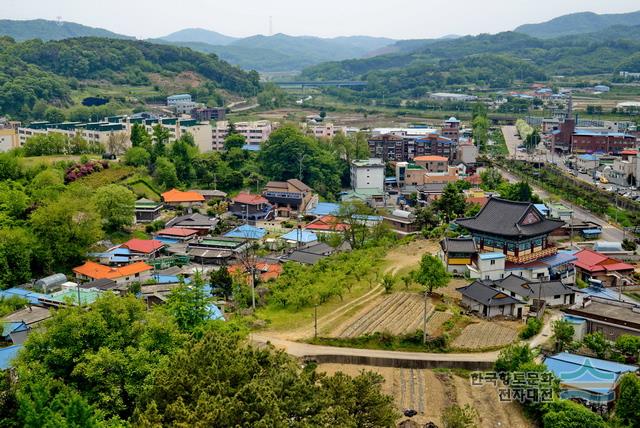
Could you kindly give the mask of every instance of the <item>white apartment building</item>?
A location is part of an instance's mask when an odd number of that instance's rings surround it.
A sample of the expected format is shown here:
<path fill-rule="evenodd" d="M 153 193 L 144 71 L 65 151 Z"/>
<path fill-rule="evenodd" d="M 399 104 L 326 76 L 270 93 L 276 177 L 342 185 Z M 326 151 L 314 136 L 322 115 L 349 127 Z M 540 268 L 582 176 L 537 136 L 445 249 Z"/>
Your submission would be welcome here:
<path fill-rule="evenodd" d="M 27 126 L 18 128 L 17 140 L 20 147 L 26 143 L 27 139 L 36 135 L 46 135 L 50 133 L 56 133 L 61 134 L 69 138 L 79 135 L 89 143 L 98 143 L 106 146 L 111 136 L 118 133 L 125 133 L 130 136 L 129 131 L 123 123 L 104 122 L 88 123 L 73 122 L 57 123 L 57 124 L 45 122 L 34 122 Z"/>
<path fill-rule="evenodd" d="M 144 125 L 147 132 L 151 135 L 153 134 L 153 128 L 158 124 L 169 130 L 169 142 L 172 142 L 182 137 L 186 132 L 193 136 L 194 141 L 200 152 L 208 152 L 214 150 L 212 146 L 212 125 L 208 122 L 199 122 L 193 119 L 164 118 L 156 119 L 143 119 L 139 118 L 135 119 L 126 118 L 123 122 L 130 136 L 132 124 L 136 123 Z"/>
<path fill-rule="evenodd" d="M 237 133 L 245 137 L 246 144 L 251 145 L 259 145 L 267 141 L 272 131 L 277 127 L 277 123 L 272 124 L 270 121 L 262 120 L 261 121 L 247 122 L 237 122 L 233 124 Z M 224 140 L 228 135 L 229 125 L 229 121 L 218 121 L 212 129 L 211 138 L 212 136 L 212 148 L 209 150 L 220 151 L 224 150 Z"/>
<path fill-rule="evenodd" d="M 384 191 L 385 169 L 385 165 L 381 158 L 372 158 L 371 159 L 357 160 L 353 160 L 350 167 L 351 179 L 351 185 L 354 190 L 361 189 L 378 189 L 381 193 Z"/>

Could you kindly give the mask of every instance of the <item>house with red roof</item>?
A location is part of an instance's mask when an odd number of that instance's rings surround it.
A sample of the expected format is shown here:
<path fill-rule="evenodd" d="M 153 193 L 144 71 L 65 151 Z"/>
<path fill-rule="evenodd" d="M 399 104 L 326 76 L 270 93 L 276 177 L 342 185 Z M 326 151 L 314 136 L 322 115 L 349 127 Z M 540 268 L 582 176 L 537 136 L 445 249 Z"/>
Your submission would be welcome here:
<path fill-rule="evenodd" d="M 72 269 L 75 274 L 78 281 L 93 281 L 101 279 L 109 279 L 119 284 L 124 284 L 139 281 L 141 282 L 150 277 L 153 268 L 149 265 L 142 261 L 119 267 L 106 266 L 92 261 L 87 261 L 82 265 Z"/>
<path fill-rule="evenodd" d="M 255 271 L 260 282 L 265 282 L 276 279 L 283 273 L 283 267 L 281 263 L 275 261 L 263 260 L 257 262 L 255 265 Z M 242 264 L 234 264 L 228 267 L 228 270 L 231 275 L 241 275 L 246 277 L 247 283 L 249 280 L 249 270 Z"/>
<path fill-rule="evenodd" d="M 126 248 L 130 251 L 133 256 L 137 256 L 147 258 L 155 257 L 158 256 L 165 245 L 164 243 L 158 240 L 150 239 L 136 239 L 134 238 L 120 245 L 121 248 Z"/>
<path fill-rule="evenodd" d="M 196 204 L 201 204 L 205 202 L 205 197 L 201 194 L 194 191 L 189 191 L 185 192 L 174 188 L 166 192 L 162 193 L 162 199 L 165 205 L 174 206 L 188 206 Z"/>
<path fill-rule="evenodd" d="M 576 277 L 581 279 L 586 282 L 591 279 L 601 281 L 604 286 L 613 287 L 633 283 L 629 276 L 634 272 L 634 266 L 592 250 L 585 249 L 575 254 L 578 259 L 574 262 L 576 270 Z"/>
<path fill-rule="evenodd" d="M 261 220 L 272 219 L 274 215 L 273 207 L 265 197 L 261 195 L 242 192 L 232 199 L 232 203 L 229 208 L 230 212 L 235 216 L 241 219 L 254 221 Z"/>

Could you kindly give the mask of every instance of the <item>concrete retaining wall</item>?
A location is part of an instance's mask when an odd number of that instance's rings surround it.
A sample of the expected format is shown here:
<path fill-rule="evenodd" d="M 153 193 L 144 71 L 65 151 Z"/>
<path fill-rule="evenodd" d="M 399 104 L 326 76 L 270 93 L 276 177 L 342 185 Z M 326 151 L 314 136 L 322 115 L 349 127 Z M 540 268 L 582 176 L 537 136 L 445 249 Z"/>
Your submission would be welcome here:
<path fill-rule="evenodd" d="M 341 364 L 364 365 L 382 367 L 409 368 L 418 369 L 429 369 L 442 368 L 474 370 L 488 370 L 493 368 L 494 363 L 486 361 L 445 361 L 423 360 L 392 358 L 384 358 L 364 356 L 336 355 L 317 355 L 315 356 L 307 356 L 303 357 L 303 361 L 315 362 L 319 364 L 328 363 Z"/>

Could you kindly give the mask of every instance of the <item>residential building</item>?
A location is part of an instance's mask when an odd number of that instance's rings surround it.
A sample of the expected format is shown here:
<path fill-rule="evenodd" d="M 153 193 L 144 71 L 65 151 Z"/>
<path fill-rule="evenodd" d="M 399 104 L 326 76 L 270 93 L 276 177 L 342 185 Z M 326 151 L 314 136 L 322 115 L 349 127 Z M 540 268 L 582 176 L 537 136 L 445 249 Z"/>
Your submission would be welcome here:
<path fill-rule="evenodd" d="M 415 140 L 415 146 L 412 152 L 409 149 L 411 157 L 415 159 L 416 157 L 426 155 L 433 155 L 442 156 L 452 161 L 456 153 L 457 142 L 443 136 L 434 133 L 422 138 Z"/>
<path fill-rule="evenodd" d="M 164 242 L 168 244 L 179 243 L 184 243 L 190 241 L 194 239 L 199 235 L 199 231 L 185 228 L 171 227 L 161 230 L 155 233 L 155 239 Z"/>
<path fill-rule="evenodd" d="M 550 218 L 562 220 L 562 221 L 567 223 L 571 223 L 573 218 L 573 210 L 560 203 L 552 203 L 548 205 L 549 211 L 549 216 Z"/>
<path fill-rule="evenodd" d="M 416 156 L 433 155 L 443 156 L 448 159 L 452 159 L 456 151 L 456 143 L 449 139 L 441 136 L 436 132 L 432 132 L 411 137 L 405 137 L 390 133 L 377 135 L 375 133 L 368 141 L 369 149 L 371 157 L 380 158 L 384 161 L 412 161 Z"/>
<path fill-rule="evenodd" d="M 322 123 L 322 124 L 309 127 L 309 130 L 314 137 L 322 139 L 330 139 L 334 137 L 340 128 L 336 128 L 333 123 Z"/>
<path fill-rule="evenodd" d="M 232 198 L 232 203 L 229 209 L 232 214 L 241 219 L 249 221 L 253 221 L 269 219 L 273 218 L 274 214 L 273 207 L 266 198 L 261 195 L 258 195 L 241 192 L 236 197 Z"/>
<path fill-rule="evenodd" d="M 599 160 L 600 156 L 596 154 L 581 154 L 576 157 L 576 165 L 577 169 L 586 171 L 591 174 L 598 169 L 599 165 Z"/>
<path fill-rule="evenodd" d="M 520 319 L 523 315 L 525 303 L 505 293 L 495 289 L 485 281 L 478 280 L 465 287 L 457 288 L 457 290 L 462 295 L 461 304 L 469 310 L 487 318 L 499 317 L 507 317 Z"/>
<path fill-rule="evenodd" d="M 396 182 L 399 187 L 410 186 L 419 186 L 424 185 L 425 179 L 426 169 L 419 165 L 407 162 L 395 162 L 395 170 Z"/>
<path fill-rule="evenodd" d="M 91 144 L 101 144 L 106 147 L 113 136 L 121 134 L 125 136 L 125 148 L 131 145 L 128 139 L 130 133 L 125 124 L 119 123 L 111 123 L 106 121 L 104 122 L 87 123 L 73 122 L 56 123 L 42 122 L 33 122 L 26 126 L 18 128 L 18 142 L 19 146 L 23 146 L 26 142 L 28 138 L 38 135 L 47 135 L 50 133 L 57 133 L 69 138 L 73 138 L 78 135 Z"/>
<path fill-rule="evenodd" d="M 461 124 L 459 120 L 452 116 L 447 120 L 443 124 L 441 135 L 457 144 L 459 142 L 460 134 L 460 124 Z"/>
<path fill-rule="evenodd" d="M 353 160 L 350 165 L 351 181 L 351 186 L 353 190 L 362 189 L 375 189 L 382 193 L 384 189 L 385 171 L 385 165 L 381 158 L 369 158 L 371 159 L 357 160 Z"/>
<path fill-rule="evenodd" d="M 603 173 L 609 182 L 621 186 L 636 186 L 638 183 L 638 177 L 640 177 L 640 158 L 637 150 L 628 150 L 630 149 L 621 151 L 619 157 L 614 158 L 612 165 L 604 168 Z"/>
<path fill-rule="evenodd" d="M 606 85 L 595 85 L 592 89 L 596 92 L 608 92 L 610 91 L 610 87 Z"/>
<path fill-rule="evenodd" d="M 410 235 L 419 232 L 419 229 L 416 223 L 416 218 L 414 214 L 408 211 L 396 209 L 389 215 L 383 215 L 383 222 L 388 225 L 389 225 L 392 230 L 400 235 Z"/>
<path fill-rule="evenodd" d="M 209 190 L 193 189 L 189 192 L 194 192 L 202 195 L 206 202 L 213 201 L 220 201 L 226 199 L 228 193 L 218 190 Z"/>
<path fill-rule="evenodd" d="M 258 146 L 267 141 L 271 133 L 276 127 L 277 124 L 272 124 L 270 121 L 262 120 L 261 121 L 247 122 L 238 122 L 232 123 L 235 129 L 235 133 L 245 136 L 246 144 L 251 146 L 256 145 Z M 224 141 L 229 133 L 229 121 L 218 121 L 212 129 L 212 148 L 209 150 L 220 151 L 224 150 Z"/>
<path fill-rule="evenodd" d="M 511 274 L 503 279 L 493 281 L 492 287 L 524 302 L 531 302 L 535 299 L 544 300 L 547 306 L 555 307 L 573 305 L 582 301 L 582 293 L 570 286 L 558 280 L 552 281 L 534 281 L 515 275 Z M 489 283 L 485 280 L 485 284 Z"/>
<path fill-rule="evenodd" d="M 162 204 L 145 198 L 141 198 L 135 202 L 135 215 L 137 223 L 145 223 L 152 222 L 156 220 L 160 217 L 162 208 Z"/>
<path fill-rule="evenodd" d="M 169 143 L 179 139 L 184 135 L 188 134 L 192 136 L 195 144 L 201 152 L 208 152 L 213 150 L 211 137 L 212 133 L 212 125 L 208 122 L 199 122 L 193 119 L 184 119 L 175 117 L 159 118 L 153 117 L 147 118 L 136 116 L 113 120 L 119 120 L 126 128 L 127 133 L 130 135 L 131 127 L 135 124 L 143 125 L 149 134 L 153 134 L 153 128 L 159 125 L 169 131 Z"/>
<path fill-rule="evenodd" d="M 449 272 L 455 275 L 462 275 L 468 271 L 467 266 L 472 264 L 472 260 L 475 256 L 477 251 L 473 238 L 469 237 L 467 238 L 446 238 L 440 241 L 441 250 L 438 254 Z"/>
<path fill-rule="evenodd" d="M 290 252 L 283 257 L 283 261 L 291 261 L 303 264 L 311 265 L 315 264 L 338 251 L 337 249 L 323 242 L 314 242 L 301 247 Z"/>
<path fill-rule="evenodd" d="M 479 154 L 478 148 L 472 142 L 468 141 L 460 141 L 457 147 L 456 160 L 466 165 L 475 165 Z"/>
<path fill-rule="evenodd" d="M 217 121 L 221 121 L 225 120 L 226 114 L 226 109 L 222 107 L 216 107 L 212 108 L 206 107 L 196 107 L 191 110 L 190 114 L 193 119 L 199 122 L 208 122 L 212 120 Z"/>
<path fill-rule="evenodd" d="M 161 197 L 163 201 L 166 206 L 176 207 L 181 206 L 186 206 L 201 205 L 205 200 L 204 196 L 199 193 L 191 191 L 185 192 L 174 188 L 166 192 L 162 193 Z"/>
<path fill-rule="evenodd" d="M 613 341 L 619 336 L 623 334 L 628 334 L 636 336 L 640 336 L 640 307 L 634 304 L 620 301 L 591 296 L 584 298 L 583 302 L 577 304 L 567 309 L 564 309 L 564 312 L 574 317 L 586 320 L 586 330 L 584 334 L 600 332 L 604 335 L 606 339 Z"/>
<path fill-rule="evenodd" d="M 449 159 L 447 157 L 432 155 L 427 155 L 425 156 L 418 156 L 414 158 L 414 163 L 419 166 L 424 168 L 428 173 L 448 173 L 448 163 Z"/>
<path fill-rule="evenodd" d="M 277 279 L 283 273 L 283 266 L 279 261 L 275 260 L 264 259 L 262 260 L 258 260 L 253 267 L 254 269 L 254 274 L 259 281 L 264 283 L 268 281 Z M 229 272 L 234 276 L 239 275 L 243 276 L 248 283 L 249 283 L 251 272 L 243 263 L 236 263 L 228 267 Z"/>
<path fill-rule="evenodd" d="M 145 259 L 153 258 L 159 256 L 161 251 L 165 247 L 165 243 L 157 240 L 149 239 L 138 239 L 134 238 L 120 245 L 121 248 L 125 248 L 129 250 L 133 256 L 137 257 L 141 257 Z"/>
<path fill-rule="evenodd" d="M 174 95 L 168 96 L 166 100 L 167 106 L 174 106 L 177 104 L 185 103 L 189 103 L 193 101 L 191 95 L 189 94 L 176 94 L 178 95 Z"/>
<path fill-rule="evenodd" d="M 299 227 L 298 228 L 290 231 L 279 238 L 286 243 L 290 245 L 300 246 L 310 244 L 318 241 L 318 236 L 314 232 L 305 230 Z"/>
<path fill-rule="evenodd" d="M 197 231 L 199 235 L 206 235 L 210 233 L 215 229 L 219 222 L 219 219 L 215 217 L 211 217 L 195 212 L 197 213 L 188 214 L 176 217 L 170 220 L 166 224 L 166 228 L 182 228 Z"/>
<path fill-rule="evenodd" d="M 128 265 L 120 267 L 112 267 L 103 265 L 91 261 L 87 261 L 82 265 L 72 269 L 79 281 L 89 281 L 106 278 L 114 281 L 119 284 L 126 284 L 132 282 L 142 282 L 150 277 L 152 272 L 152 267 L 144 262 L 138 262 Z"/>
<path fill-rule="evenodd" d="M 465 94 L 455 93 L 439 92 L 429 94 L 429 98 L 434 100 L 443 101 L 473 101 L 479 98 L 476 96 Z"/>
<path fill-rule="evenodd" d="M 267 231 L 265 229 L 245 224 L 235 228 L 224 235 L 224 237 L 229 238 L 235 238 L 249 240 L 261 240 L 267 235 Z"/>
<path fill-rule="evenodd" d="M 19 147 L 19 140 L 18 135 L 16 129 L 10 128 L 0 128 L 0 152 L 6 152 L 15 148 Z"/>
<path fill-rule="evenodd" d="M 607 287 L 614 287 L 634 284 L 630 276 L 634 271 L 634 266 L 620 261 L 616 259 L 588 249 L 584 249 L 575 254 L 577 260 L 575 264 L 577 278 L 587 282 L 595 283 Z"/>
<path fill-rule="evenodd" d="M 333 215 L 326 215 L 315 219 L 305 226 L 305 230 L 310 230 L 316 233 L 342 233 L 349 228 L 349 225 L 341 222 L 338 218 Z"/>
<path fill-rule="evenodd" d="M 290 179 L 283 182 L 275 181 L 271 181 L 267 183 L 263 191 L 263 195 L 275 210 L 276 216 L 283 217 L 288 217 L 303 213 L 307 208 L 314 197 L 312 189 L 301 181 L 297 179 Z"/>

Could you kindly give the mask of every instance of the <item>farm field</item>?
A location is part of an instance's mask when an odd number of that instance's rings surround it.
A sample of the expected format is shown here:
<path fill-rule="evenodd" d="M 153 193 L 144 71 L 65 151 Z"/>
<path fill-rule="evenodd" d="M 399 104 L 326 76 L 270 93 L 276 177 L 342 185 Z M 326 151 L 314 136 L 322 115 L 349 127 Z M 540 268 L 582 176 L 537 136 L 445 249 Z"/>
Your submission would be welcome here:
<path fill-rule="evenodd" d="M 401 335 L 414 332 L 419 329 L 423 321 L 424 309 L 424 299 L 418 294 L 401 292 L 388 295 L 364 309 L 333 332 L 331 336 L 341 338 L 354 338 L 377 332 L 381 333 L 385 332 L 395 335 Z M 432 305 L 427 304 L 427 313 L 433 310 Z"/>
<path fill-rule="evenodd" d="M 502 347 L 514 342 L 517 338 L 518 332 L 517 330 L 500 324 L 495 322 L 482 321 L 468 325 L 459 336 L 455 338 L 451 345 L 451 348 L 465 350 L 474 350 L 490 348 Z"/>
<path fill-rule="evenodd" d="M 445 408 L 455 403 L 462 405 L 469 404 L 478 410 L 480 417 L 478 427 L 501 427 L 525 428 L 534 427 L 532 423 L 525 418 L 518 404 L 499 402 L 497 390 L 491 384 L 480 387 L 472 387 L 469 379 L 448 372 L 423 369 L 414 369 L 335 364 L 320 364 L 317 370 L 329 374 L 340 372 L 353 376 L 358 375 L 362 370 L 373 371 L 381 375 L 386 380 L 382 386 L 383 392 L 394 397 L 395 403 L 399 412 L 405 409 L 414 409 L 419 413 L 411 419 L 421 424 L 432 422 L 439 426 L 443 426 L 441 416 Z M 399 421 L 407 419 L 403 417 Z"/>
<path fill-rule="evenodd" d="M 448 312 L 439 311 L 435 311 L 430 317 L 427 322 L 427 334 L 431 336 L 440 336 L 443 332 L 443 324 L 451 318 L 452 314 Z"/>

